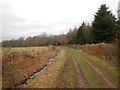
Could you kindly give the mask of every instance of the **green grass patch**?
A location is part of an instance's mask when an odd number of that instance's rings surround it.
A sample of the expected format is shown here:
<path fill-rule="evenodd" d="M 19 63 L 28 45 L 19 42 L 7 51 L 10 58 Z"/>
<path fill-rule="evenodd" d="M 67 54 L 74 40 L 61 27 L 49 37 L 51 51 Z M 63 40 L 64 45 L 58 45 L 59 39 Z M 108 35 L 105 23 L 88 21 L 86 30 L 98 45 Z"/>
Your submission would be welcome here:
<path fill-rule="evenodd" d="M 114 82 L 118 83 L 118 69 L 115 67 L 106 62 L 105 60 L 99 59 L 91 55 L 89 55 L 80 51 L 79 53 L 85 57 L 88 57 L 91 63 L 95 65 L 97 67 L 102 70 L 102 72 L 106 74 L 111 77 L 111 78 Z"/>
<path fill-rule="evenodd" d="M 63 68 L 62 79 L 64 82 L 65 84 L 66 82 L 66 87 L 73 88 L 77 87 L 77 80 L 76 71 L 73 64 L 69 51 L 68 52 L 67 48 L 64 48 L 65 52 L 65 60 L 66 60 L 65 64 Z"/>
<path fill-rule="evenodd" d="M 100 88 L 105 87 L 104 81 L 98 76 L 96 75 L 95 74 L 85 61 L 81 59 L 81 58 L 78 51 L 73 49 L 71 49 L 72 52 L 74 57 L 77 61 L 80 66 L 81 69 L 84 75 L 86 80 L 87 80 L 89 87 L 90 88 Z"/>

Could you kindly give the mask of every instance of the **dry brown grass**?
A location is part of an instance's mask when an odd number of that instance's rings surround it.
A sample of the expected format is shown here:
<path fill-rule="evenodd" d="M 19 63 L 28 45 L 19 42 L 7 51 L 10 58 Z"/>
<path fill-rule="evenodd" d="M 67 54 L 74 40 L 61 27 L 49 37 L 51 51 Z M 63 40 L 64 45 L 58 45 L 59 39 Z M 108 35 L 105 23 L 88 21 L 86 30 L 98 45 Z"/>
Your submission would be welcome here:
<path fill-rule="evenodd" d="M 114 44 L 110 44 L 101 43 L 97 44 L 92 44 L 80 45 L 82 46 L 78 45 L 73 45 L 70 47 L 81 50 L 84 52 L 97 57 L 105 60 L 112 63 L 117 64 L 118 58 L 118 46 Z"/>
<path fill-rule="evenodd" d="M 61 48 L 61 50 L 57 56 L 58 57 L 55 57 L 51 64 L 45 69 L 47 70 L 43 70 L 45 71 L 40 74 L 42 75 L 40 75 L 34 79 L 34 80 L 27 84 L 28 85 L 24 88 L 38 88 L 36 89 L 43 88 L 75 88 L 77 84 L 76 78 L 76 74 L 77 74 L 75 70 L 74 64 L 73 64 L 70 56 L 69 53 L 66 48 Z"/>
<path fill-rule="evenodd" d="M 26 49 L 22 50 L 23 49 L 19 50 L 7 50 L 3 51 L 2 56 L 2 70 L 3 86 L 1 86 L 5 88 L 9 87 L 12 87 L 17 84 L 24 80 L 30 76 L 35 72 L 37 71 L 45 65 L 48 61 L 48 59 L 49 59 L 55 56 L 55 55 L 59 50 L 58 48 L 51 46 L 47 48 L 45 48 L 39 49 L 41 48 L 36 49 L 32 48 L 34 49 L 24 50 Z"/>

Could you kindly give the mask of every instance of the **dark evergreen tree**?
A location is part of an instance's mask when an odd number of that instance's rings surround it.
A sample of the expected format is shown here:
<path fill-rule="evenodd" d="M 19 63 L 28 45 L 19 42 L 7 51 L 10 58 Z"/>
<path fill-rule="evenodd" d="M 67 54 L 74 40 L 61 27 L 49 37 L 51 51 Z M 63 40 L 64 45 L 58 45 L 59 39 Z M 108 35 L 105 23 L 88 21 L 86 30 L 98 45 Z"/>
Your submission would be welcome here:
<path fill-rule="evenodd" d="M 76 43 L 78 44 L 82 44 L 80 45 L 84 44 L 83 33 L 83 27 L 85 24 L 83 21 L 82 26 L 79 27 L 77 32 L 76 39 Z"/>
<path fill-rule="evenodd" d="M 113 14 L 112 15 L 111 11 L 108 11 L 109 8 L 105 6 L 107 5 L 104 4 L 102 5 L 101 5 L 98 11 L 95 16 L 95 18 L 92 24 L 93 28 L 92 30 L 92 34 L 94 39 L 94 43 L 106 42 L 110 43 L 109 42 L 113 41 L 113 40 L 115 36 L 115 18 Z"/>
<path fill-rule="evenodd" d="M 92 44 L 93 40 L 92 29 L 92 27 L 89 27 L 89 31 L 88 38 L 88 44 Z"/>
<path fill-rule="evenodd" d="M 116 22 L 116 37 L 119 41 L 120 35 L 120 20 L 119 18 Z"/>

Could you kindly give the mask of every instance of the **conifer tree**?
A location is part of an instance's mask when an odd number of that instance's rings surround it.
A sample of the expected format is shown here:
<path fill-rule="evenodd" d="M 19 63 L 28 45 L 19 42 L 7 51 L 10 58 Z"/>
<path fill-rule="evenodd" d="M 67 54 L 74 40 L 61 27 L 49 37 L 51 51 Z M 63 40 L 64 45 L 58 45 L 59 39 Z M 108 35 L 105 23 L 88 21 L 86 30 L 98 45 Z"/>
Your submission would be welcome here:
<path fill-rule="evenodd" d="M 92 30 L 92 34 L 94 39 L 94 43 L 107 42 L 108 43 L 112 41 L 113 41 L 113 40 L 115 36 L 115 18 L 113 14 L 112 15 L 111 11 L 108 11 L 109 8 L 105 6 L 107 5 L 104 4 L 102 5 L 101 5 L 98 11 L 95 16 L 95 18 L 92 24 L 93 29 Z"/>
<path fill-rule="evenodd" d="M 85 24 L 84 21 L 82 24 L 78 29 L 76 37 L 76 43 L 78 44 L 82 44 L 80 45 L 84 44 L 83 33 L 83 28 Z"/>

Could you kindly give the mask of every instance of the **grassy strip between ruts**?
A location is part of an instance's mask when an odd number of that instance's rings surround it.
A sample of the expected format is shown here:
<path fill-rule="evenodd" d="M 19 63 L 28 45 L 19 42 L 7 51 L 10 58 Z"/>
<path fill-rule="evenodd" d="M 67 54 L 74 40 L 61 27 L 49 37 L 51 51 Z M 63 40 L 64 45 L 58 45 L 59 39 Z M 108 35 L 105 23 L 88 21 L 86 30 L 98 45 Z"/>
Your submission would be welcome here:
<path fill-rule="evenodd" d="M 58 88 L 62 87 L 63 88 L 73 88 L 77 87 L 77 82 L 78 84 L 77 80 L 77 76 L 75 68 L 71 57 L 69 52 L 67 48 L 64 47 L 63 49 L 65 50 L 65 57 L 64 55 L 65 63 L 63 69 L 62 67 L 62 72 L 59 73 L 59 80 L 58 78 L 60 86 L 58 86 Z"/>
<path fill-rule="evenodd" d="M 118 81 L 118 71 L 117 67 L 115 67 L 111 65 L 104 60 L 99 59 L 95 57 L 82 52 L 83 51 L 79 51 L 79 53 L 85 57 L 87 57 L 90 61 L 90 62 L 96 66 L 97 68 L 101 69 L 103 73 L 104 73 L 112 79 L 112 81 L 114 81 L 117 85 Z"/>
<path fill-rule="evenodd" d="M 91 88 L 103 88 L 107 87 L 106 84 L 105 82 L 104 84 L 104 82 L 101 78 L 100 76 L 96 75 L 93 71 L 83 59 L 82 61 L 82 59 L 79 54 L 80 54 L 77 50 L 73 49 L 71 49 L 72 52 L 74 57 L 77 61 L 80 66 L 81 70 L 82 70 L 85 77 L 88 83 L 90 89 Z"/>
<path fill-rule="evenodd" d="M 74 68 L 70 59 L 70 57 L 68 53 L 67 52 L 66 48 L 62 48 L 57 57 L 53 60 L 52 64 L 49 65 L 46 70 L 42 73 L 41 74 L 41 75 L 37 77 L 25 87 L 29 88 L 72 88 L 76 87 L 76 76 Z"/>

